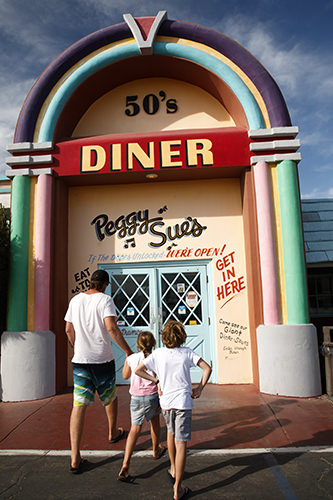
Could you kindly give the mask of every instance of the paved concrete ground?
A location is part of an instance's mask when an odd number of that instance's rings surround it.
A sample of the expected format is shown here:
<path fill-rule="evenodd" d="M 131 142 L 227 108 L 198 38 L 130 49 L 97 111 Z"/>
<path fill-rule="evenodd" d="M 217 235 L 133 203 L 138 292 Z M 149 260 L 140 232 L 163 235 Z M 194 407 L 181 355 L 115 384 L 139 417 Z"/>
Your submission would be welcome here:
<path fill-rule="evenodd" d="M 190 487 L 192 492 L 189 498 L 200 500 L 230 499 L 245 500 L 309 500 L 324 499 L 331 500 L 333 496 L 333 452 L 318 452 L 276 453 L 233 451 L 229 453 L 219 453 L 214 455 L 206 452 L 195 452 L 188 456 L 184 484 Z M 104 499 L 149 500 L 172 499 L 172 490 L 167 475 L 169 461 L 167 455 L 157 462 L 147 455 L 133 457 L 131 472 L 134 481 L 130 484 L 118 482 L 116 478 L 121 462 L 121 455 L 114 452 L 87 457 L 89 461 L 84 472 L 79 475 L 72 475 L 68 470 L 69 456 L 21 455 L 0 456 L 0 499 L 45 500 L 95 500 Z"/>
<path fill-rule="evenodd" d="M 333 403 L 325 396 L 314 398 L 290 398 L 260 394 L 253 385 L 224 386 L 208 385 L 201 398 L 194 402 L 192 433 L 184 483 L 192 489 L 191 498 L 203 499 L 296 500 L 333 499 Z M 83 474 L 75 476 L 69 472 L 69 438 L 68 427 L 73 397 L 68 393 L 41 400 L 16 403 L 0 403 L 0 499 L 45 500 L 81 500 L 110 499 L 117 500 L 172 499 L 172 491 L 167 475 L 169 461 L 167 455 L 156 462 L 151 458 L 149 429 L 145 423 L 137 447 L 138 451 L 133 458 L 131 474 L 135 477 L 132 484 L 119 483 L 116 478 L 120 468 L 125 443 L 124 439 L 111 446 L 107 443 L 107 424 L 104 410 L 98 401 L 88 409 L 82 442 L 82 455 L 89 461 Z M 128 430 L 130 425 L 128 386 L 118 387 L 119 408 L 118 423 Z M 162 418 L 162 441 L 166 435 L 164 422 Z"/>
<path fill-rule="evenodd" d="M 258 392 L 254 385 L 218 385 L 208 384 L 199 399 L 194 401 L 192 425 L 192 439 L 189 445 L 191 449 L 271 448 L 309 446 L 333 446 L 333 402 L 324 397 L 312 398 L 292 398 L 266 395 Z M 72 405 L 72 394 L 68 393 L 41 400 L 15 403 L 0 403 L 0 449 L 31 449 L 54 450 L 70 449 L 68 426 Z M 124 440 L 111 447 L 107 443 L 107 423 L 104 410 L 98 399 L 94 405 L 87 409 L 86 421 L 82 441 L 82 450 L 124 450 Z M 118 423 L 128 430 L 130 426 L 130 414 L 129 410 L 130 398 L 127 386 L 121 386 L 117 389 L 119 402 Z M 151 445 L 148 425 L 144 425 L 142 433 L 138 440 L 137 449 L 146 451 Z M 162 439 L 166 439 L 166 431 L 163 418 L 161 418 L 162 428 Z"/>

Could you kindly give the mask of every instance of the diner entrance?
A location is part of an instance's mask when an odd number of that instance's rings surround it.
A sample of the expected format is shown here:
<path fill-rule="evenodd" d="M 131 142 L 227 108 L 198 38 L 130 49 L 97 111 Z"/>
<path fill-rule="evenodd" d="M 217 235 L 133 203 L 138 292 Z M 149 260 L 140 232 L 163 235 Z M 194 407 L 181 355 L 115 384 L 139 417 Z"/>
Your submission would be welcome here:
<path fill-rule="evenodd" d="M 207 264 L 197 264 L 179 265 L 175 263 L 164 265 L 160 263 L 147 264 L 141 265 L 128 265 L 124 266 L 112 265 L 100 266 L 110 274 L 110 284 L 106 291 L 114 300 L 118 317 L 118 325 L 132 349 L 136 353 L 136 339 L 139 331 L 150 330 L 156 338 L 156 347 L 162 347 L 160 334 L 165 323 L 169 320 L 181 321 L 186 328 L 187 338 L 186 345 L 194 350 L 205 360 L 212 363 L 212 354 L 208 293 L 209 280 L 208 279 Z M 112 341 L 115 358 L 117 373 L 117 383 L 127 383 L 122 377 L 122 368 L 125 358 L 125 353 Z M 198 367 L 191 370 L 192 382 L 199 382 L 201 378 L 201 371 Z"/>

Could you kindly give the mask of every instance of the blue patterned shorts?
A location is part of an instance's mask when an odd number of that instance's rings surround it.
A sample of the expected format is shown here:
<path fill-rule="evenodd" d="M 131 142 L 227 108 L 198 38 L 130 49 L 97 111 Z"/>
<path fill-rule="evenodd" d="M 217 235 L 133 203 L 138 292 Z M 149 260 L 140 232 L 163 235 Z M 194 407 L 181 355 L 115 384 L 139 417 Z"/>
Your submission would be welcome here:
<path fill-rule="evenodd" d="M 115 371 L 115 363 L 114 360 L 109 362 L 98 364 L 90 364 L 72 363 L 73 369 L 74 391 L 74 400 L 73 402 L 74 406 L 87 406 L 93 404 L 95 392 L 96 390 L 103 405 L 106 406 L 113 402 L 116 398 Z"/>

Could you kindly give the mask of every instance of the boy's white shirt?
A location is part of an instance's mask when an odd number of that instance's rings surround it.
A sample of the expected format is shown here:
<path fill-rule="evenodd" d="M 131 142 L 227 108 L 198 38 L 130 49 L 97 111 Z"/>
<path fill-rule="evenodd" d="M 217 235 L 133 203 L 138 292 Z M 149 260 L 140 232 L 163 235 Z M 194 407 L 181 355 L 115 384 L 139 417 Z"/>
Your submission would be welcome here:
<path fill-rule="evenodd" d="M 169 348 L 163 347 L 152 352 L 148 357 L 143 360 L 146 368 L 156 373 L 160 383 L 160 387 L 163 394 L 160 397 L 160 402 L 161 408 L 165 410 L 172 409 L 193 409 L 192 388 L 192 384 L 190 374 L 190 367 L 196 367 L 201 357 L 188 347 Z"/>

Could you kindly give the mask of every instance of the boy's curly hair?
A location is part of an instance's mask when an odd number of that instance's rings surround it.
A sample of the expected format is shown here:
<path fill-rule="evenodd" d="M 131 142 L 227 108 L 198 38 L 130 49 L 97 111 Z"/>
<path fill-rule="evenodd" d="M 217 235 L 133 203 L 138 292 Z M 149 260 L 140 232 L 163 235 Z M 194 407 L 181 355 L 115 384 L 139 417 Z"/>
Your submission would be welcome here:
<path fill-rule="evenodd" d="M 165 346 L 169 348 L 179 347 L 186 342 L 186 333 L 183 324 L 178 321 L 171 320 L 166 323 L 162 332 L 162 341 Z"/>
<path fill-rule="evenodd" d="M 150 331 L 143 331 L 138 334 L 136 345 L 138 350 L 143 352 L 144 356 L 145 357 L 146 357 L 151 353 L 153 349 L 156 345 L 156 341 L 154 336 L 153 335 Z"/>

